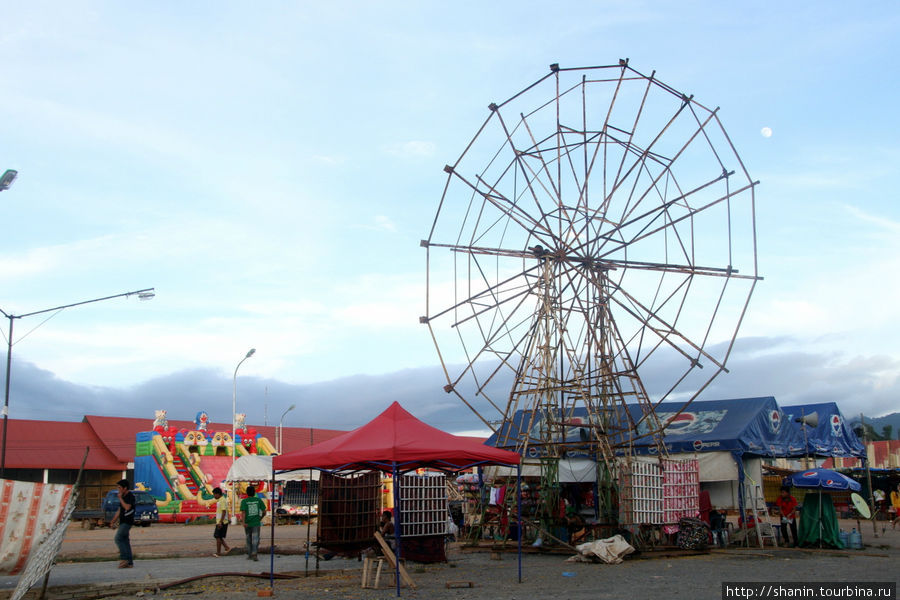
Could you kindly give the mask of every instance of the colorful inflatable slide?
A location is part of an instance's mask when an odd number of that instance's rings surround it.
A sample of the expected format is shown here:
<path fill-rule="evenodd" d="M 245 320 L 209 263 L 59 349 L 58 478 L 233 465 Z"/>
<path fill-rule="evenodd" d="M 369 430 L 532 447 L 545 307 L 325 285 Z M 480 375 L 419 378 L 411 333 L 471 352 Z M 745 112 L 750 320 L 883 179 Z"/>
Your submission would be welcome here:
<path fill-rule="evenodd" d="M 236 457 L 252 454 L 271 455 L 276 451 L 268 440 L 243 424 L 243 415 L 237 415 L 236 444 L 232 442 L 231 431 L 207 431 L 208 417 L 204 411 L 197 414 L 194 430 L 178 429 L 168 426 L 166 411 L 158 411 L 153 431 L 139 432 L 136 437 L 135 472 L 136 486 L 148 491 L 157 501 L 161 522 L 183 522 L 198 517 L 213 517 L 215 510 L 212 489 L 218 486 L 227 492 L 232 486 L 225 481 L 232 462 L 232 448 L 236 453 Z M 265 481 L 256 487 L 265 498 Z M 238 495 L 248 483 L 236 484 Z"/>

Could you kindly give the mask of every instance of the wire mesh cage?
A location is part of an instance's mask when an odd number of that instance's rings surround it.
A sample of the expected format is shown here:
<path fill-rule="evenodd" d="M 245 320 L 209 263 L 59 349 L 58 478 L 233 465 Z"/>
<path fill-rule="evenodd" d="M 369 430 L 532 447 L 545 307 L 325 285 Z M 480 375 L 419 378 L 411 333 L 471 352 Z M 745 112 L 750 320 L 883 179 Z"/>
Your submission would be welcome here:
<path fill-rule="evenodd" d="M 380 474 L 376 472 L 369 472 L 342 476 L 326 473 L 322 474 L 319 481 L 319 514 L 318 535 L 319 545 L 339 553 L 351 553 L 372 544 L 377 526 L 381 489 Z"/>

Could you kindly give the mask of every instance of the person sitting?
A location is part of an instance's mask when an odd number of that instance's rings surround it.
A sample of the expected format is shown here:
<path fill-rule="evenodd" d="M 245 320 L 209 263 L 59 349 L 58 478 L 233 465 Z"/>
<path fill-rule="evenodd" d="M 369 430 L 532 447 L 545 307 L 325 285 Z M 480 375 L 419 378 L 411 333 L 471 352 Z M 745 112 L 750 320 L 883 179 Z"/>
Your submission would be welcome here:
<path fill-rule="evenodd" d="M 384 509 L 379 520 L 378 530 L 390 547 L 392 551 L 396 552 L 395 526 L 394 527 L 392 511 Z"/>
<path fill-rule="evenodd" d="M 584 518 L 579 514 L 573 510 L 571 511 L 567 511 L 566 520 L 566 526 L 569 538 L 568 543 L 573 546 L 584 541 L 588 532 Z"/>
<path fill-rule="evenodd" d="M 727 524 L 726 514 L 725 513 L 714 508 L 712 508 L 709 513 L 709 523 L 713 542 L 720 547 L 726 547 L 728 543 Z"/>

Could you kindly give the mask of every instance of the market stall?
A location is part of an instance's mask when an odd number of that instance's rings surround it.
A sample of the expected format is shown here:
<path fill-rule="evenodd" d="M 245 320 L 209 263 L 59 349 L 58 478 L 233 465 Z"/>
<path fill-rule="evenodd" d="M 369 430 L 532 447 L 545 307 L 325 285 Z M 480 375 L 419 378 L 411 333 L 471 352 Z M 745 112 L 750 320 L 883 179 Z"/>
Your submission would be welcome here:
<path fill-rule="evenodd" d="M 424 423 L 406 411 L 399 403 L 395 402 L 373 420 L 359 428 L 302 450 L 274 457 L 273 466 L 275 473 L 308 469 L 316 469 L 334 474 L 373 472 L 390 473 L 395 483 L 393 490 L 396 522 L 394 531 L 397 557 L 401 559 L 404 521 L 404 511 L 401 475 L 420 469 L 452 473 L 483 465 L 519 465 L 520 459 L 518 454 L 484 445 L 475 439 L 451 435 Z M 397 594 L 400 594 L 400 570 L 397 562 L 396 573 Z M 519 558 L 519 577 L 521 581 L 521 552 Z"/>

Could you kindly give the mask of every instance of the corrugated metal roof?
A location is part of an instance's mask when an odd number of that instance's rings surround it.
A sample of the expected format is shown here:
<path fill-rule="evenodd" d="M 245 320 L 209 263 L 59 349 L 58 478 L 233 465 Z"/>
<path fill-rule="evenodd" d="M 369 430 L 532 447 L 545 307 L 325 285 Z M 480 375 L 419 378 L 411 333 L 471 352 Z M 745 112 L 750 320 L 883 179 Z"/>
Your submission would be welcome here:
<path fill-rule="evenodd" d="M 87 415 L 84 420 L 92 429 L 99 439 L 103 441 L 109 451 L 119 460 L 123 462 L 130 462 L 134 460 L 137 433 L 153 430 L 153 419 L 149 419 Z M 192 430 L 196 427 L 192 421 L 181 421 L 169 420 L 169 427 Z"/>
<path fill-rule="evenodd" d="M 6 469 L 79 469 L 85 447 L 91 447 L 85 469 L 123 471 L 134 458 L 137 433 L 153 430 L 153 419 L 88 415 L 80 422 L 43 421 L 8 419 L 9 440 L 7 444 Z M 283 432 L 284 452 L 290 452 L 309 446 L 311 441 L 318 443 L 344 433 L 345 431 L 291 427 L 285 426 Z M 276 426 L 248 426 L 277 446 Z M 169 426 L 182 430 L 194 430 L 194 421 L 169 420 Z M 208 429 L 214 431 L 231 431 L 231 424 L 209 423 Z"/>
<path fill-rule="evenodd" d="M 84 468 L 91 470 L 110 470 L 123 471 L 126 467 L 126 463 L 134 458 L 121 461 L 109 451 L 88 425 L 82 422 L 64 422 L 9 419 L 7 424 L 8 432 L 8 440 L 6 446 L 6 469 L 76 469 L 80 468 L 84 455 L 85 448 L 91 448 Z M 132 458 L 134 450 L 134 441 L 132 441 Z"/>

